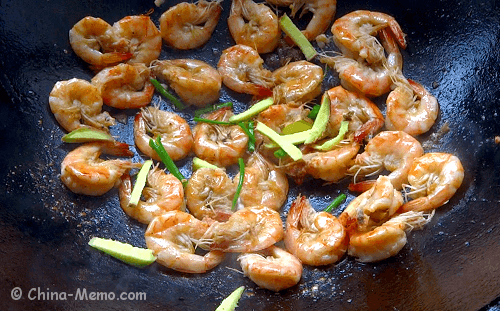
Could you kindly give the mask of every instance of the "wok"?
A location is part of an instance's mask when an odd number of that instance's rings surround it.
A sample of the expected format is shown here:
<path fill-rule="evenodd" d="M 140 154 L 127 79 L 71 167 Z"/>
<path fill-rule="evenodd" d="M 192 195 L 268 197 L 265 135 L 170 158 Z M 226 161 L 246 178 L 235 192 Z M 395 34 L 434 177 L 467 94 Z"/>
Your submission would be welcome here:
<path fill-rule="evenodd" d="M 99 198 L 72 194 L 59 181 L 60 162 L 74 146 L 60 142 L 63 132 L 48 108 L 48 95 L 56 81 L 77 77 L 89 80 L 94 73 L 72 51 L 68 41 L 68 30 L 85 15 L 100 17 L 112 23 L 127 15 L 142 14 L 154 7 L 153 1 L 110 1 L 76 0 L 22 1 L 5 0 L 0 2 L 0 74 L 2 107 L 0 115 L 0 178 L 0 252 L 2 256 L 0 310 L 214 310 L 223 298 L 240 285 L 247 288 L 237 310 L 474 310 L 494 308 L 500 296 L 500 215 L 498 211 L 500 183 L 500 147 L 494 143 L 494 136 L 500 134 L 500 84 L 499 73 L 500 7 L 495 0 L 356 1 L 338 1 L 336 18 L 356 9 L 379 11 L 394 15 L 407 35 L 408 47 L 404 53 L 404 74 L 420 82 L 437 97 L 441 109 L 437 122 L 428 134 L 419 137 L 422 143 L 432 142 L 425 150 L 454 153 L 461 159 L 465 169 L 465 180 L 456 195 L 445 205 L 438 209 L 431 223 L 422 230 L 411 233 L 407 244 L 397 256 L 378 263 L 364 264 L 347 257 L 336 265 L 318 268 L 306 267 L 301 281 L 297 286 L 279 293 L 260 289 L 247 278 L 229 268 L 240 269 L 233 256 L 229 256 L 222 264 L 206 274 L 190 275 L 175 272 L 156 264 L 142 269 L 130 266 L 90 248 L 87 243 L 92 236 L 111 238 L 143 247 L 145 226 L 127 217 L 120 208 L 116 189 Z M 161 58 L 201 58 L 215 67 L 221 50 L 233 44 L 226 25 L 230 2 L 225 0 L 222 17 L 210 41 L 200 49 L 193 51 L 176 51 L 164 46 Z M 287 210 L 299 192 L 307 194 L 318 211 L 338 193 L 348 193 L 348 200 L 337 213 L 355 196 L 346 190 L 346 182 L 325 187 L 320 182 L 309 181 L 301 187 L 291 184 L 290 196 L 283 209 Z M 113 127 L 112 134 L 133 146 L 131 120 L 135 111 L 110 111 L 126 122 Z M 78 300 L 66 294 L 75 294 L 78 289 L 89 292 L 116 293 L 115 300 Z M 219 102 L 233 101 L 237 111 L 242 111 L 251 98 L 224 89 Z M 118 300 L 120 292 L 132 293 L 143 292 L 148 296 L 142 300 Z M 338 78 L 330 71 L 324 83 L 324 90 L 338 84 Z M 151 15 L 156 24 L 161 13 L 174 3 L 168 1 Z M 22 298 L 14 301 L 11 295 L 14 287 L 22 289 Z M 189 177 L 190 165 L 188 160 L 178 163 Z M 435 136 L 446 123 L 451 130 Z M 173 109 L 169 103 L 162 102 L 163 109 Z M 270 64 L 275 56 L 263 56 Z M 376 101 L 383 110 L 384 98 Z M 192 110 L 180 114 L 189 118 Z M 142 161 L 137 152 L 133 161 Z"/>

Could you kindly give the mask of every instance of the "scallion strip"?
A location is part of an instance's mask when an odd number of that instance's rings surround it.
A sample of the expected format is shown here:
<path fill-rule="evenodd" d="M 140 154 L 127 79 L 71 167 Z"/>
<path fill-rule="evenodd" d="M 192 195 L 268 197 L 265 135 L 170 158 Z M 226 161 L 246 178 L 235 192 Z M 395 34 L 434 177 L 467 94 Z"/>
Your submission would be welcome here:
<path fill-rule="evenodd" d="M 148 174 L 153 164 L 153 160 L 146 160 L 138 173 L 137 178 L 135 184 L 131 193 L 131 196 L 128 205 L 131 206 L 137 206 L 143 190 L 145 186 Z"/>
<path fill-rule="evenodd" d="M 326 212 L 330 212 L 334 209 L 338 207 L 346 198 L 346 196 L 345 194 L 341 194 L 335 198 L 324 210 Z"/>
<path fill-rule="evenodd" d="M 225 125 L 233 125 L 233 123 L 221 121 L 207 119 L 203 118 L 195 117 L 192 119 L 196 122 L 200 122 L 212 124 Z"/>
<path fill-rule="evenodd" d="M 287 154 L 284 150 L 280 148 L 281 149 L 279 149 L 274 152 L 274 156 L 278 158 L 282 158 L 286 156 Z"/>
<path fill-rule="evenodd" d="M 310 119 L 315 119 L 317 116 L 321 106 L 319 105 L 314 105 L 310 112 L 309 113 L 307 117 L 312 118 Z"/>
<path fill-rule="evenodd" d="M 202 108 L 204 109 L 199 109 L 194 112 L 194 116 L 197 117 L 199 117 L 204 114 L 212 112 L 218 110 L 222 108 L 228 107 L 232 108 L 233 107 L 233 103 L 231 102 L 225 102 L 227 103 L 217 104 L 210 107 Z"/>
<path fill-rule="evenodd" d="M 88 128 L 78 128 L 66 134 L 62 137 L 62 141 L 68 143 L 81 143 L 95 141 L 114 141 L 113 137 L 107 133 L 101 131 L 96 129 Z"/>
<path fill-rule="evenodd" d="M 243 130 L 249 138 L 248 143 L 248 151 L 250 152 L 254 152 L 255 150 L 255 145 L 256 141 L 254 133 L 254 123 L 252 122 L 244 123 L 246 122 L 239 122 L 238 124 Z"/>
<path fill-rule="evenodd" d="M 158 92 L 163 96 L 170 100 L 177 108 L 181 110 L 186 108 L 186 106 L 179 101 L 176 97 L 171 94 L 163 87 L 159 81 L 153 78 L 151 78 L 150 81 L 155 87 Z"/>
<path fill-rule="evenodd" d="M 244 180 L 245 169 L 244 162 L 242 158 L 240 158 L 238 159 L 239 171 L 239 180 L 234 197 L 233 198 L 232 205 L 232 209 L 234 212 L 236 205 L 237 201 L 239 197 L 243 184 Z"/>
<path fill-rule="evenodd" d="M 240 286 L 235 290 L 227 297 L 223 300 L 219 306 L 215 311 L 234 311 L 237 306 L 239 300 L 240 300 L 241 296 L 245 289 L 245 287 L 244 286 Z"/>
<path fill-rule="evenodd" d="M 341 121 L 341 125 L 337 136 L 325 142 L 320 146 L 316 146 L 315 149 L 321 150 L 324 151 L 328 151 L 330 150 L 341 141 L 344 139 L 344 135 L 346 134 L 348 130 L 348 126 L 349 122 L 347 121 Z"/>
<path fill-rule="evenodd" d="M 279 20 L 280 27 L 293 41 L 301 50 L 305 56 L 308 61 L 315 57 L 317 54 L 317 52 L 309 41 L 285 13 Z"/>
<path fill-rule="evenodd" d="M 159 156 L 166 167 L 172 175 L 173 175 L 180 180 L 184 187 L 187 185 L 187 180 L 182 174 L 177 167 L 163 146 L 161 142 L 161 139 L 159 135 L 156 142 L 152 139 L 150 139 L 149 144 L 149 145 Z"/>

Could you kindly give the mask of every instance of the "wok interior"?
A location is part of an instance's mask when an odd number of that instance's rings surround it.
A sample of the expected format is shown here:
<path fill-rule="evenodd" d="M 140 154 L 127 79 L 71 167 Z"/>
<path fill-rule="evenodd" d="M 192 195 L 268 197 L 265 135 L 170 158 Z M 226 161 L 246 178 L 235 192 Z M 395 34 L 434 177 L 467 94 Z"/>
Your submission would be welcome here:
<path fill-rule="evenodd" d="M 338 1 L 336 18 L 356 9 L 380 11 L 393 15 L 407 35 L 408 47 L 404 53 L 404 74 L 424 84 L 439 101 L 441 112 L 435 125 L 429 133 L 418 138 L 423 142 L 434 142 L 426 151 L 443 151 L 458 155 L 465 167 L 465 179 L 457 194 L 436 212 L 434 220 L 422 231 L 413 232 L 406 247 L 396 256 L 377 264 L 361 264 L 348 257 L 335 265 L 318 268 L 306 267 L 299 285 L 277 294 L 256 287 L 249 279 L 229 268 L 240 269 L 232 255 L 219 266 L 204 275 L 187 275 L 171 271 L 156 264 L 143 269 L 128 266 L 86 246 L 92 236 L 112 238 L 144 247 L 144 226 L 126 216 L 119 207 L 116 191 L 94 198 L 72 194 L 58 181 L 61 160 L 74 147 L 60 142 L 63 132 L 48 109 L 48 94 L 56 81 L 77 77 L 90 80 L 93 72 L 71 52 L 67 34 L 72 25 L 86 15 L 100 17 L 112 23 L 127 15 L 147 13 L 154 2 L 134 1 L 121 2 L 107 1 L 55 1 L 48 3 L 7 1 L 0 16 L 4 25 L 1 37 L 2 73 L 1 77 L 3 111 L 0 115 L 3 166 L 0 170 L 5 190 L 1 192 L 0 229 L 2 249 L 7 259 L 0 274 L 7 284 L 0 301 L 16 308 L 69 310 L 75 308 L 123 309 L 132 307 L 147 310 L 165 306 L 172 310 L 213 310 L 223 298 L 240 285 L 245 285 L 247 290 L 239 304 L 241 310 L 274 310 L 335 309 L 378 310 L 394 308 L 401 310 L 477 310 L 499 296 L 500 270 L 498 241 L 500 214 L 495 212 L 500 182 L 498 148 L 492 140 L 500 133 L 497 117 L 500 107 L 499 51 L 498 46 L 500 24 L 498 4 L 493 1 L 464 1 L 458 4 L 454 1 L 370 1 Z M 26 293 L 31 288 L 70 293 L 79 288 L 102 292 L 147 292 L 146 301 L 69 301 L 11 300 L 10 289 L 19 285 Z M 215 66 L 221 51 L 233 43 L 227 31 L 226 20 L 229 13 L 229 1 L 225 1 L 221 19 L 209 43 L 194 51 L 176 51 L 164 46 L 160 58 L 197 58 Z M 324 187 L 320 181 L 310 181 L 299 187 L 292 183 L 285 211 L 299 193 L 306 194 L 318 209 L 340 192 L 347 193 L 346 183 Z M 112 132 L 119 140 L 133 145 L 130 123 L 135 111 L 111 111 L 128 121 L 113 128 Z M 235 101 L 237 110 L 243 110 L 249 98 L 224 89 L 220 101 Z M 338 78 L 333 74 L 324 81 L 324 89 L 338 85 Z M 157 21 L 162 11 L 172 5 L 168 1 L 150 16 Z M 437 138 L 432 135 L 447 123 L 451 130 Z M 180 161 L 183 172 L 190 174 L 189 160 Z M 267 55 L 265 59 L 270 65 L 277 56 Z M 193 113 L 187 111 L 179 113 L 185 118 Z"/>

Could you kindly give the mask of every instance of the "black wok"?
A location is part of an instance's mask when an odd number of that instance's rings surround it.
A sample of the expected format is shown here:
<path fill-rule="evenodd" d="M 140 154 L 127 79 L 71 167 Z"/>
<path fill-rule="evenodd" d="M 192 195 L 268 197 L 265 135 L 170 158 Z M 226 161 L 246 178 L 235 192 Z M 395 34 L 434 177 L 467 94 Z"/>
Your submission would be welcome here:
<path fill-rule="evenodd" d="M 404 74 L 419 81 L 439 99 L 441 110 L 436 124 L 429 133 L 419 138 L 422 142 L 435 141 L 426 151 L 452 152 L 461 159 L 465 168 L 465 180 L 456 195 L 445 205 L 438 209 L 432 221 L 424 230 L 411 232 L 407 246 L 396 256 L 376 264 L 362 264 L 348 257 L 336 265 L 322 268 L 306 267 L 300 284 L 279 294 L 257 288 L 249 279 L 227 267 L 239 269 L 233 257 L 229 256 L 222 265 L 203 275 L 190 275 L 174 272 L 156 264 L 143 269 L 132 267 L 90 248 L 87 243 L 92 236 L 112 238 L 144 247 L 144 226 L 126 216 L 119 207 L 116 190 L 96 198 L 76 195 L 64 188 L 59 179 L 60 162 L 74 146 L 60 142 L 63 132 L 48 109 L 48 95 L 56 81 L 75 77 L 90 80 L 93 71 L 71 51 L 67 31 L 85 15 L 100 17 L 112 23 L 127 15 L 142 14 L 154 7 L 153 1 L 76 1 L 72 0 L 26 1 L 0 0 L 0 90 L 2 107 L 0 115 L 0 186 L 0 252 L 2 256 L 0 310 L 214 310 L 223 298 L 241 284 L 247 288 L 237 310 L 475 310 L 495 305 L 500 293 L 500 195 L 500 147 L 494 143 L 494 135 L 500 135 L 500 83 L 499 74 L 500 6 L 495 0 L 355 1 L 338 1 L 336 17 L 357 9 L 381 11 L 394 15 L 407 35 L 408 47 L 404 54 Z M 192 57 L 205 60 L 215 66 L 221 51 L 234 43 L 228 34 L 226 20 L 229 13 L 229 0 L 225 0 L 223 15 L 210 42 L 197 51 L 181 52 L 164 47 L 160 58 Z M 285 211 L 299 191 L 311 197 L 314 206 L 319 209 L 339 193 L 348 193 L 345 183 L 323 187 L 317 182 L 309 182 L 299 188 L 293 184 Z M 133 146 L 130 121 L 134 111 L 110 111 L 129 121 L 113 128 L 112 133 Z M 85 290 L 89 292 L 115 293 L 115 300 L 77 300 L 74 293 Z M 250 98 L 224 90 L 220 102 L 232 100 L 240 112 Z M 144 300 L 117 300 L 122 293 L 147 293 Z M 329 75 L 324 84 L 325 89 L 338 84 L 338 78 Z M 172 1 L 155 10 L 152 17 L 155 22 Z M 437 138 L 433 136 L 446 122 L 451 130 Z M 20 300 L 13 299 L 16 286 L 23 291 Z M 190 169 L 189 160 L 180 163 L 187 175 Z M 383 98 L 376 102 L 383 108 Z M 137 152 L 134 161 L 142 160 Z"/>

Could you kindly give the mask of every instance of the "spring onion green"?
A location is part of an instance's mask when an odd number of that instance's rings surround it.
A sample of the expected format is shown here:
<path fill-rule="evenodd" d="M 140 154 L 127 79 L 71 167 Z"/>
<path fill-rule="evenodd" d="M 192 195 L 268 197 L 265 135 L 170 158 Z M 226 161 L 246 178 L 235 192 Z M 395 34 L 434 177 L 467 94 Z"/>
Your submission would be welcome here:
<path fill-rule="evenodd" d="M 315 146 L 315 149 L 326 151 L 330 150 L 341 141 L 344 139 L 344 135 L 347 133 L 348 129 L 349 122 L 347 121 L 341 121 L 341 125 L 337 136 L 325 142 L 321 145 L 319 146 Z"/>
<path fill-rule="evenodd" d="M 335 198 L 324 210 L 326 212 L 330 212 L 334 209 L 338 207 L 346 198 L 346 196 L 345 194 L 341 194 Z"/>
<path fill-rule="evenodd" d="M 159 93 L 163 96 L 170 100 L 177 108 L 181 110 L 186 108 L 186 106 L 179 101 L 176 97 L 171 94 L 163 87 L 159 81 L 153 78 L 151 78 L 150 81 L 154 86 Z"/>
<path fill-rule="evenodd" d="M 232 210 L 234 211 L 243 185 L 244 179 L 245 169 L 244 162 L 242 158 L 240 158 L 238 159 L 239 171 L 239 179 L 235 194 L 233 198 L 232 205 Z"/>
<path fill-rule="evenodd" d="M 217 104 L 216 104 L 210 107 L 202 108 L 204 109 L 199 109 L 194 112 L 194 116 L 197 117 L 199 117 L 204 114 L 208 113 L 213 112 L 222 108 L 229 107 L 232 109 L 233 105 L 233 103 L 231 102 L 225 102 L 227 103 Z"/>
<path fill-rule="evenodd" d="M 158 135 L 157 142 L 150 138 L 149 145 L 159 156 L 166 167 L 172 175 L 173 175 L 180 180 L 184 187 L 187 185 L 187 180 L 182 174 L 177 167 L 171 158 L 168 154 L 161 142 L 161 137 L 159 136 Z"/>
<path fill-rule="evenodd" d="M 258 121 L 255 129 L 268 137 L 276 143 L 295 161 L 296 161 L 302 158 L 302 152 L 296 146 L 285 139 L 273 130 L 264 124 Z"/>

